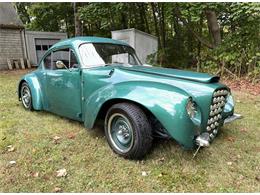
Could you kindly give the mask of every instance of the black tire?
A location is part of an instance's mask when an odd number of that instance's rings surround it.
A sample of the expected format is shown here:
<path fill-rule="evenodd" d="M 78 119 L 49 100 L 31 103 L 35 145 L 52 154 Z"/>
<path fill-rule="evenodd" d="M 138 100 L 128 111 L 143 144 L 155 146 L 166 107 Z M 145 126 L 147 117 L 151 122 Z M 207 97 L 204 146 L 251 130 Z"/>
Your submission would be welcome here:
<path fill-rule="evenodd" d="M 150 151 L 152 144 L 153 139 L 151 126 L 147 117 L 143 110 L 134 104 L 130 103 L 119 103 L 112 106 L 108 111 L 106 115 L 105 122 L 105 134 L 109 145 L 114 152 L 119 155 L 125 158 L 132 159 L 140 159 Z M 131 141 L 127 149 L 123 151 L 118 147 L 114 140 L 118 138 L 112 138 L 111 130 L 113 125 L 112 121 L 117 115 L 121 117 L 126 118 L 129 125 L 131 125 Z M 119 135 L 114 130 L 113 134 Z M 122 135 L 122 130 L 121 133 Z"/>
<path fill-rule="evenodd" d="M 25 82 L 23 82 L 20 89 L 20 94 L 23 107 L 27 110 L 28 110 L 32 111 L 33 109 L 32 100 L 32 96 L 31 91 L 28 84 Z M 30 97 L 26 98 L 26 102 L 23 96 L 25 95 L 25 93 Z"/>

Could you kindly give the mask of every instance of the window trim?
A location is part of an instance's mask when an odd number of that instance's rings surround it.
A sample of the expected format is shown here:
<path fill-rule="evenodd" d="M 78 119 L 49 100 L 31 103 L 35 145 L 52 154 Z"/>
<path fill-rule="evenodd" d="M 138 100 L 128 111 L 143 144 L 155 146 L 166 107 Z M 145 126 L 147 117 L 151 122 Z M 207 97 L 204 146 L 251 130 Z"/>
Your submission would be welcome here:
<path fill-rule="evenodd" d="M 77 69 L 81 69 L 82 68 L 81 63 L 81 59 L 79 55 L 77 53 L 73 47 L 74 46 L 69 45 L 65 45 L 60 47 L 55 47 L 51 49 L 48 50 L 41 59 L 39 63 L 40 64 L 39 67 L 40 67 L 44 70 L 54 70 L 53 67 L 53 62 L 52 64 L 53 58 L 52 59 L 53 52 L 54 52 L 58 50 L 66 49 L 67 47 L 70 51 L 72 50 L 75 56 L 79 66 L 78 67 Z M 44 63 L 45 58 L 46 58 L 50 53 L 51 55 L 51 69 L 46 69 Z"/>
<path fill-rule="evenodd" d="M 105 44 L 118 45 L 125 46 L 130 48 L 134 50 L 136 58 L 135 59 L 141 64 L 137 66 L 143 66 L 143 64 L 138 57 L 136 53 L 136 50 L 131 46 L 127 44 L 114 43 L 106 42 L 84 42 L 80 44 L 79 43 L 77 50 L 78 48 L 78 52 L 80 53 L 80 47 L 85 44 Z M 100 67 L 104 67 L 104 65 L 96 66 L 81 67 L 83 66 L 80 63 L 81 68 L 84 69 L 94 69 Z M 83 61 L 81 56 L 79 53 L 80 62 L 81 61 Z"/>

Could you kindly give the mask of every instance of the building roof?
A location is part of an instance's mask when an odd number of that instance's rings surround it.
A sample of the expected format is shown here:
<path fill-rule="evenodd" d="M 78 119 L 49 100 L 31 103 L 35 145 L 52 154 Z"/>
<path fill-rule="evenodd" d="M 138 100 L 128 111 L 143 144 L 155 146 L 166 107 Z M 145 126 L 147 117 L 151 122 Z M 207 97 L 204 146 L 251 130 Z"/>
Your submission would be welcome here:
<path fill-rule="evenodd" d="M 56 47 L 60 47 L 64 46 L 73 45 L 76 47 L 84 43 L 106 43 L 117 44 L 129 46 L 128 44 L 122 41 L 112 39 L 108 38 L 95 37 L 89 36 L 83 36 L 79 37 L 76 37 L 68 39 L 67 39 L 60 41 L 52 46 L 53 48 Z"/>
<path fill-rule="evenodd" d="M 4 3 L 0 3 L 0 28 L 13 28 L 20 29 L 24 28 L 23 24 L 19 17 L 18 16 L 14 7 L 12 4 L 13 3 L 5 2 Z"/>
<path fill-rule="evenodd" d="M 144 35 L 149 36 L 155 39 L 157 39 L 159 38 L 151 34 L 149 34 L 147 33 L 134 28 L 130 28 L 128 29 L 124 29 L 111 31 L 112 33 L 117 32 L 127 32 L 132 31 L 136 33 L 139 33 Z"/>

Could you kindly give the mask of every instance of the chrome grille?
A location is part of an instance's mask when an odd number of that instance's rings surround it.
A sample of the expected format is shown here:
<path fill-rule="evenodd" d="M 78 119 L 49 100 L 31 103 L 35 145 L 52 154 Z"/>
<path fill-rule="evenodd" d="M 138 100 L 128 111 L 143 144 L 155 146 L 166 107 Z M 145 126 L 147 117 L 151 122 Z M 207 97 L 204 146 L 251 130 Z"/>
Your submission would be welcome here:
<path fill-rule="evenodd" d="M 217 89 L 213 94 L 212 101 L 210 107 L 210 111 L 206 129 L 209 134 L 210 134 L 210 138 L 212 139 L 216 136 L 217 132 L 218 134 L 219 122 L 222 117 L 221 113 L 222 113 L 223 110 L 226 103 L 226 99 L 228 94 L 228 90 L 224 89 Z"/>

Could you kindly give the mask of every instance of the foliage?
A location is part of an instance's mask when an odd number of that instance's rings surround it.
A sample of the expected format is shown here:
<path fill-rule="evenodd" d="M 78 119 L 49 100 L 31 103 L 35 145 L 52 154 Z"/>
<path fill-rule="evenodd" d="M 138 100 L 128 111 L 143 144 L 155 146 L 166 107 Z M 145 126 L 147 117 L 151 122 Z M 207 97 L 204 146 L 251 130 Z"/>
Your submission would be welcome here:
<path fill-rule="evenodd" d="M 116 30 L 130 28 L 135 28 L 154 35 L 158 37 L 159 47 L 155 64 L 159 64 L 166 67 L 189 68 L 197 68 L 197 70 L 218 73 L 232 73 L 237 76 L 250 75 L 255 78 L 259 78 L 260 66 L 259 53 L 260 43 L 259 39 L 260 35 L 260 3 L 179 3 L 160 3 L 156 2 L 144 3 L 146 2 L 138 3 L 134 2 L 128 3 L 119 2 L 109 3 L 84 2 L 79 4 L 78 12 L 83 29 L 83 35 L 96 36 L 111 37 L 111 31 Z M 16 3 L 20 17 L 27 24 L 27 28 L 35 30 L 56 31 L 67 31 L 70 37 L 74 35 L 74 20 L 73 3 Z"/>
<path fill-rule="evenodd" d="M 74 16 L 73 7 L 71 3 L 16 3 L 17 9 L 19 14 L 23 21 L 26 25 L 26 28 L 30 30 L 47 31 L 60 31 L 67 32 L 69 36 L 73 34 L 74 26 L 73 22 L 74 22 L 73 18 Z"/>

